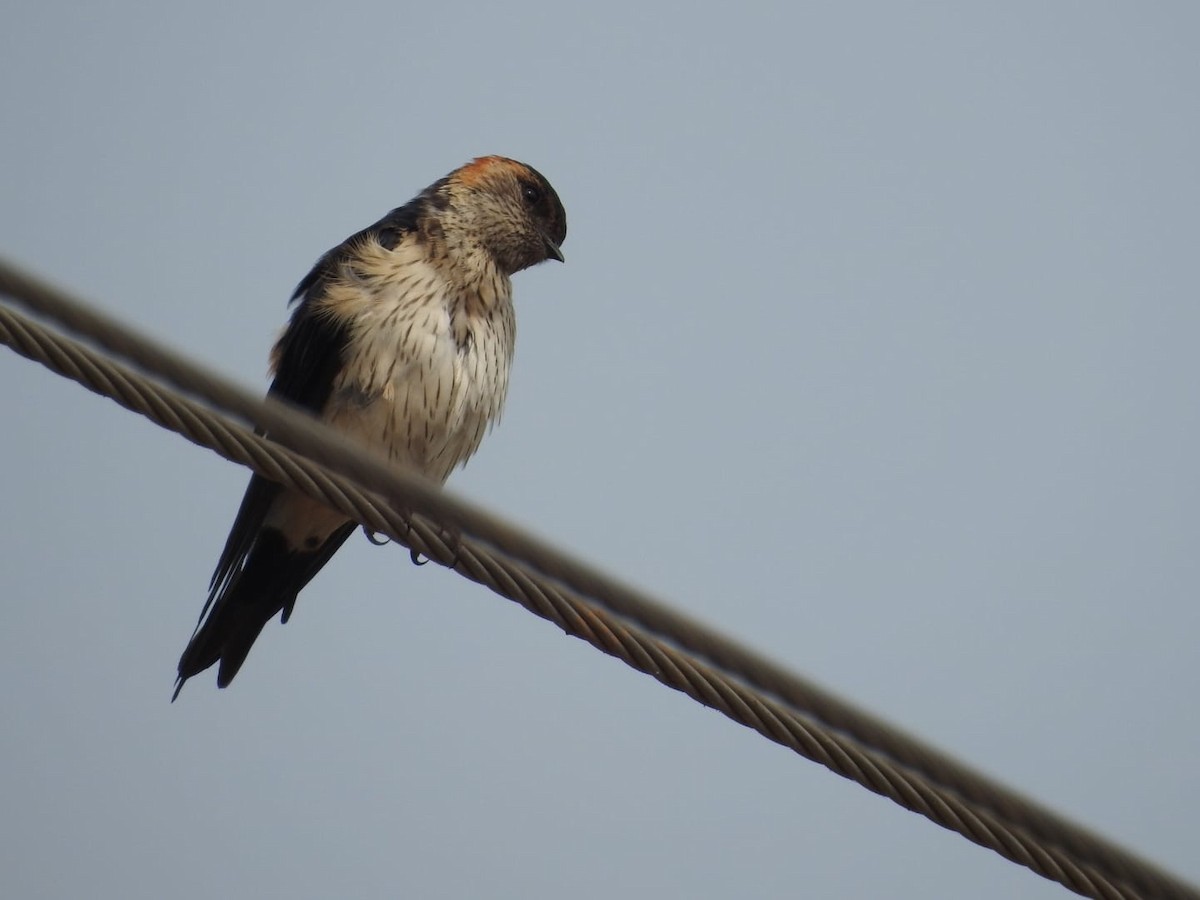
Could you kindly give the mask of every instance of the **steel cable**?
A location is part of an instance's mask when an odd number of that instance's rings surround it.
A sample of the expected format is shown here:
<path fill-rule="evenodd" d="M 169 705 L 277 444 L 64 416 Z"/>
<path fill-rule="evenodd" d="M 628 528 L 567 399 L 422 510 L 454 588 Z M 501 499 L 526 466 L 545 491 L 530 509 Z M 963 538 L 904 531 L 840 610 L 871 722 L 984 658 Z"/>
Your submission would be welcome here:
<path fill-rule="evenodd" d="M 1199 897 L 1193 888 L 1000 787 L 941 755 L 679 614 L 653 603 L 519 534 L 492 517 L 481 514 L 414 475 L 389 468 L 291 410 L 262 402 L 188 365 L 65 298 L 0 264 L 0 290 L 149 368 L 162 371 L 176 383 L 238 413 L 282 440 L 328 460 L 360 482 L 381 486 L 401 509 L 417 511 L 447 524 L 451 531 L 475 536 L 526 562 L 521 566 L 468 537 L 445 539 L 443 531 L 419 516 L 410 519 L 307 460 L 263 439 L 51 332 L 2 308 L 3 340 L 22 353 L 221 454 L 312 495 L 517 602 L 644 672 L 842 774 L 1067 886 L 1093 896 L 1124 896 Z M 941 797 L 883 759 L 865 755 L 851 743 L 816 730 L 829 745 L 813 740 L 814 730 L 793 715 L 751 694 L 757 706 L 738 693 L 746 689 L 634 632 L 539 576 L 539 572 L 568 584 L 602 603 L 795 706 L 799 712 L 842 730 L 984 808 L 971 810 L 953 797 Z M 1068 853 L 1040 848 L 1028 835 L 1050 842 Z M 945 780 L 947 771 L 968 788 Z M 1108 884 L 1105 875 L 1130 886 Z"/>

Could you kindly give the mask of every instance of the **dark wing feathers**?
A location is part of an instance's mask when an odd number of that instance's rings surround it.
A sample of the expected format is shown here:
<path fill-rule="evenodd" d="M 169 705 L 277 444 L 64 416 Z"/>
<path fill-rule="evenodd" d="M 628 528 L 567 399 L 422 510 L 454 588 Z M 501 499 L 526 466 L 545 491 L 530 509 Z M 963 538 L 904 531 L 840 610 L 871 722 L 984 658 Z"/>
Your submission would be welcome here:
<path fill-rule="evenodd" d="M 290 302 L 297 304 L 288 325 L 277 346 L 276 374 L 268 393 L 273 398 L 287 401 L 319 416 L 329 398 L 335 378 L 343 365 L 349 332 L 348 325 L 318 311 L 317 301 L 323 296 L 326 281 L 351 257 L 356 247 L 372 236 L 391 249 L 406 234 L 415 231 L 425 198 L 421 197 L 393 210 L 373 225 L 356 233 L 323 255 L 296 288 Z M 277 484 L 258 475 L 253 475 L 211 580 L 208 600 L 201 614 L 201 621 L 216 598 L 223 593 L 251 550 L 273 500 L 281 489 Z M 346 539 L 348 533 L 338 541 L 331 543 L 330 554 Z"/>
<path fill-rule="evenodd" d="M 285 333 L 280 340 L 277 373 L 269 392 L 270 396 L 288 401 L 318 415 L 329 397 L 335 375 L 342 365 L 348 331 L 346 326 L 327 316 L 314 314 L 314 294 L 309 293 L 296 309 Z M 218 595 L 222 594 L 251 549 L 266 517 L 272 502 L 281 489 L 278 484 L 256 474 L 251 479 L 210 583 L 210 594 L 201 618 Z M 319 291 L 322 281 L 313 283 Z"/>

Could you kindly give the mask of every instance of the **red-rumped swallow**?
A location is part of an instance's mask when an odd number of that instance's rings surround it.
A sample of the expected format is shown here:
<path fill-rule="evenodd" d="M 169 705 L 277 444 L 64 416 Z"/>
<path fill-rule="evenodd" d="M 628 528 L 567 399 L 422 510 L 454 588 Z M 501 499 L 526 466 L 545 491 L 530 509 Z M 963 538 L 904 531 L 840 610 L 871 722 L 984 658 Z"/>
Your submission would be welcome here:
<path fill-rule="evenodd" d="M 441 483 L 476 451 L 486 430 L 499 417 L 506 395 L 516 332 L 510 275 L 548 259 L 564 260 L 560 247 L 566 235 L 565 211 L 554 189 L 537 170 L 514 160 L 489 155 L 465 165 L 322 256 L 293 294 L 294 311 L 271 355 L 272 395 L 308 410 L 342 432 Z M 256 475 L 251 480 L 213 576 L 201 620 L 179 662 L 174 700 L 187 679 L 219 662 L 217 682 L 222 689 L 232 681 L 266 622 L 278 614 L 287 623 L 298 594 L 358 526 L 355 522 L 309 498 Z"/>

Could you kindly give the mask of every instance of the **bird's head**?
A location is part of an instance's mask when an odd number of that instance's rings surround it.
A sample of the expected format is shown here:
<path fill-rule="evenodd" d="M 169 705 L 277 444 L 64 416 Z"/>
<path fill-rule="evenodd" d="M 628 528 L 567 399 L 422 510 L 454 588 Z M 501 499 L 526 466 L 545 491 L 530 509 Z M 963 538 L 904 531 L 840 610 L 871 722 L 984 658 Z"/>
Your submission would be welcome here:
<path fill-rule="evenodd" d="M 449 243 L 474 245 L 488 254 L 505 274 L 510 275 L 548 259 L 564 260 L 561 245 L 566 235 L 566 218 L 563 206 L 555 190 L 544 177 L 530 166 L 504 157 L 488 156 L 477 159 L 458 169 L 430 189 L 429 202 L 440 214 L 446 234 Z"/>

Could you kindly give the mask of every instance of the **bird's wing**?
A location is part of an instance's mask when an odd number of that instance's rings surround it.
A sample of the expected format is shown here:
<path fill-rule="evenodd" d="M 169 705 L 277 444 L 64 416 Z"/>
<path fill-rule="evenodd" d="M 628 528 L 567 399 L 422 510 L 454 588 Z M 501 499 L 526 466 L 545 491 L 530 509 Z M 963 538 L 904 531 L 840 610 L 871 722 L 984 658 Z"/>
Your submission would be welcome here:
<path fill-rule="evenodd" d="M 419 210 L 414 202 L 393 211 L 372 226 L 353 235 L 322 256 L 298 286 L 290 302 L 296 304 L 288 325 L 276 346 L 273 356 L 275 375 L 268 396 L 289 402 L 319 416 L 331 394 L 336 376 L 343 366 L 350 324 L 323 311 L 319 301 L 323 298 L 327 281 L 347 260 L 362 241 L 372 238 L 392 249 L 406 233 L 414 230 Z M 216 597 L 224 591 L 252 548 L 274 499 L 282 489 L 279 485 L 257 474 L 252 477 L 210 582 L 209 598 L 199 617 L 202 621 Z"/>
<path fill-rule="evenodd" d="M 303 296 L 277 346 L 277 373 L 268 395 L 291 403 L 319 415 L 332 389 L 333 380 L 341 366 L 348 335 L 348 324 L 317 313 L 314 299 L 320 297 L 321 285 L 319 279 Z M 256 473 L 251 479 L 211 580 L 209 598 L 201 615 L 202 619 L 214 599 L 221 593 L 241 566 L 254 543 L 274 499 L 283 488 Z"/>

